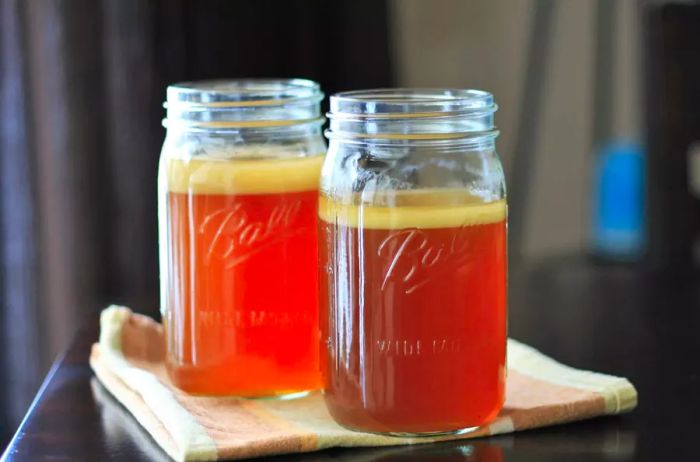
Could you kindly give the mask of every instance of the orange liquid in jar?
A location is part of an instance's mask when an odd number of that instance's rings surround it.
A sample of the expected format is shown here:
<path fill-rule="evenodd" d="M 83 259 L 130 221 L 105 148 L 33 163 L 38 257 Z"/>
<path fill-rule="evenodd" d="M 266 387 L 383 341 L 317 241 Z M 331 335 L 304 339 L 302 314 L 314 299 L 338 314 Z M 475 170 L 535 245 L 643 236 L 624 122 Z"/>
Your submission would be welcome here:
<path fill-rule="evenodd" d="M 485 204 L 465 194 L 435 191 L 396 194 L 394 207 L 348 206 L 330 202 L 321 196 L 320 213 L 321 303 L 322 335 L 330 346 L 322 361 L 326 402 L 333 417 L 342 425 L 367 431 L 397 433 L 447 432 L 481 425 L 496 417 L 504 402 L 506 346 L 506 206 L 504 200 Z"/>
<path fill-rule="evenodd" d="M 167 279 L 164 323 L 167 345 L 167 369 L 174 384 L 188 393 L 253 397 L 282 395 L 320 388 L 318 340 L 317 267 L 317 183 L 323 156 L 282 160 L 169 160 L 167 166 Z"/>

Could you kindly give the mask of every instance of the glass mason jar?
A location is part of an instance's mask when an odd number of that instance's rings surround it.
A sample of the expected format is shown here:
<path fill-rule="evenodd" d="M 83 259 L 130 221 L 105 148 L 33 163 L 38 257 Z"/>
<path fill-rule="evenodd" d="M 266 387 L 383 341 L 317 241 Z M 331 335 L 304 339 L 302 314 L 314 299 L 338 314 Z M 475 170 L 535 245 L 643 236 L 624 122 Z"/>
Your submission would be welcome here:
<path fill-rule="evenodd" d="M 497 108 L 490 93 L 472 90 L 419 90 L 399 89 L 346 92 L 331 97 L 329 148 L 322 170 L 319 209 L 321 334 L 327 346 L 322 362 L 326 403 L 333 418 L 345 427 L 372 432 L 406 435 L 436 434 L 468 431 L 495 418 L 503 405 L 506 370 L 506 210 L 504 173 L 494 146 L 498 133 L 493 124 L 493 115 Z"/>
<path fill-rule="evenodd" d="M 182 83 L 167 88 L 167 132 L 159 166 L 159 215 L 161 280 L 161 309 L 167 345 L 167 368 L 174 385 L 191 394 L 254 397 L 288 397 L 319 388 L 317 230 L 318 180 L 326 146 L 321 131 L 320 101 L 324 98 L 317 84 L 306 80 L 237 80 Z"/>

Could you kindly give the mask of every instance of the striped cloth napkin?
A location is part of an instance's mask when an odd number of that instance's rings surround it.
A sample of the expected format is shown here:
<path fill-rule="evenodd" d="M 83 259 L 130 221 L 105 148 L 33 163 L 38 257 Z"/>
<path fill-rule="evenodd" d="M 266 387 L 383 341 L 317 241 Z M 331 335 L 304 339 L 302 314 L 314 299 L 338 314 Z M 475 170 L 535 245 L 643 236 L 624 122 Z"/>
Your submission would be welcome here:
<path fill-rule="evenodd" d="M 98 379 L 130 412 L 172 459 L 179 461 L 237 459 L 278 454 L 315 451 L 331 447 L 379 446 L 423 443 L 494 435 L 630 411 L 637 406 L 637 393 L 632 384 L 626 379 L 568 367 L 515 340 L 508 340 L 508 368 L 506 404 L 495 421 L 468 434 L 434 437 L 408 438 L 391 437 L 351 431 L 338 426 L 327 413 L 322 396 L 317 393 L 297 400 L 252 400 L 191 396 L 175 388 L 168 378 L 164 362 L 165 353 L 162 328 L 157 322 L 123 307 L 112 306 L 102 311 L 100 339 L 91 349 L 90 363 Z"/>

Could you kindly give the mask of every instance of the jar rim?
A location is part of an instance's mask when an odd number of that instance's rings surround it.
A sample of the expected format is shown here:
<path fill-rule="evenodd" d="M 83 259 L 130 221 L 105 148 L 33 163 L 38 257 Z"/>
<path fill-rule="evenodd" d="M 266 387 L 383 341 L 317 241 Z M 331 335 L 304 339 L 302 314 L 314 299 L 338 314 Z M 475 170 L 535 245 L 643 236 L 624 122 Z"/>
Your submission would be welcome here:
<path fill-rule="evenodd" d="M 328 138 L 363 144 L 381 144 L 392 145 L 409 143 L 414 144 L 478 144 L 491 143 L 499 135 L 494 125 L 494 114 L 498 108 L 491 93 L 486 91 L 470 89 L 408 88 L 381 88 L 338 93 L 330 97 L 330 109 L 326 116 L 330 121 L 330 127 L 325 133 Z"/>
<path fill-rule="evenodd" d="M 299 78 L 283 79 L 264 78 L 260 79 L 245 78 L 247 79 L 219 79 L 182 82 L 170 85 L 167 89 L 167 102 L 163 105 L 167 108 L 173 105 L 184 104 L 191 108 L 196 107 L 208 108 L 225 107 L 247 107 L 290 104 L 296 101 L 308 103 L 313 102 L 319 102 L 324 98 L 318 83 L 312 80 Z"/>
<path fill-rule="evenodd" d="M 433 88 L 378 88 L 380 89 L 358 90 L 338 93 L 330 97 L 330 111 L 326 116 L 331 119 L 417 118 L 448 117 L 462 115 L 482 115 L 491 114 L 497 110 L 493 95 L 487 91 L 471 89 Z"/>
<path fill-rule="evenodd" d="M 244 79 L 226 79 L 183 82 L 167 86 L 167 101 L 163 104 L 167 111 L 167 116 L 162 123 L 167 127 L 179 127 L 184 130 L 213 131 L 231 131 L 244 130 L 251 131 L 300 126 L 320 126 L 324 120 L 321 114 L 320 103 L 324 96 L 318 83 L 307 79 L 275 79 L 269 78 L 257 79 L 248 78 Z"/>

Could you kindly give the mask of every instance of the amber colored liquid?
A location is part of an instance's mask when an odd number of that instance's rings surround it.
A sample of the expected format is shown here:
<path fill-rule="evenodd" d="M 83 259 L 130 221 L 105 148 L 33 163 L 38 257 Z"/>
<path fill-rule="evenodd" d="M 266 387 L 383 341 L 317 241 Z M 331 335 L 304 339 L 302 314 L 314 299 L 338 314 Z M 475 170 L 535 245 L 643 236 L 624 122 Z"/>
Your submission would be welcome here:
<path fill-rule="evenodd" d="M 374 432 L 413 433 L 447 432 L 482 425 L 496 417 L 504 402 L 506 345 L 506 229 L 504 200 L 488 204 L 474 203 L 474 198 L 462 198 L 445 205 L 439 204 L 451 195 L 435 194 L 432 206 L 429 193 L 412 197 L 408 192 L 393 208 L 345 206 L 331 203 L 322 197 L 320 211 L 321 304 L 322 334 L 329 346 L 323 362 L 326 402 L 333 417 L 344 426 Z"/>
<path fill-rule="evenodd" d="M 168 167 L 169 190 L 167 194 L 168 248 L 165 324 L 168 356 L 168 372 L 175 385 L 189 393 L 253 397 L 282 395 L 319 388 L 317 277 L 317 216 L 318 194 L 316 184 L 321 158 L 295 161 L 263 161 L 174 163 Z"/>

